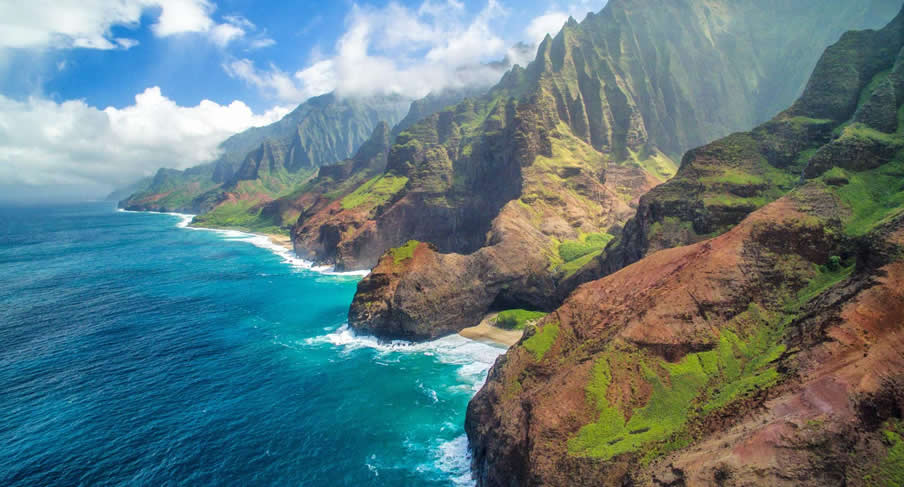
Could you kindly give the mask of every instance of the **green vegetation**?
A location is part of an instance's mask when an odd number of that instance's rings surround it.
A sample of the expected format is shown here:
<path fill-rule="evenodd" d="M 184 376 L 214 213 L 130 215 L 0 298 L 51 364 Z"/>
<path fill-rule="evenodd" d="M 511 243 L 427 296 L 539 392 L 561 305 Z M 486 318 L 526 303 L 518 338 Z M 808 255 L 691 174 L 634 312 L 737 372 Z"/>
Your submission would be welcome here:
<path fill-rule="evenodd" d="M 865 478 L 867 485 L 877 486 L 898 487 L 904 487 L 904 425 L 900 420 L 894 419 L 886 423 L 883 430 L 884 442 L 887 448 L 886 456 L 881 460 L 876 470 Z"/>
<path fill-rule="evenodd" d="M 538 321 L 547 315 L 547 313 L 534 311 L 530 311 L 522 309 L 513 309 L 500 312 L 496 319 L 496 326 L 507 329 L 522 330 L 530 323 Z"/>
<path fill-rule="evenodd" d="M 686 231 L 692 234 L 695 234 L 692 222 L 683 220 L 677 217 L 667 216 L 660 221 L 655 221 L 650 227 L 647 237 L 651 239 L 665 231 L 671 232 Z"/>
<path fill-rule="evenodd" d="M 802 303 L 806 303 L 851 275 L 855 267 L 854 262 L 845 263 L 839 257 L 836 263 L 832 258 L 827 265 L 822 267 L 817 275 L 810 281 L 806 287 L 798 292 L 796 301 L 789 304 L 789 309 L 792 310 Z"/>
<path fill-rule="evenodd" d="M 656 356 L 627 344 L 613 345 L 598 358 L 586 389 L 588 403 L 594 405 L 599 414 L 597 421 L 584 426 L 568 443 L 568 450 L 571 455 L 608 459 L 628 452 L 642 452 L 644 462 L 693 442 L 686 425 L 771 387 L 781 381 L 782 377 L 775 364 L 787 350 L 783 340 L 786 329 L 805 304 L 849 277 L 854 269 L 854 263 L 833 255 L 825 265 L 814 269 L 807 286 L 787 297 L 783 311 L 769 312 L 755 304 L 723 326 L 718 333 L 713 350 L 689 354 L 677 363 L 669 363 Z M 632 410 L 627 421 L 622 389 L 610 390 L 613 369 L 622 371 L 634 366 L 632 378 L 619 377 L 619 381 L 631 380 L 631 392 L 637 389 L 636 381 L 646 382 L 653 390 L 645 405 Z M 904 442 L 900 453 L 904 454 Z"/>
<path fill-rule="evenodd" d="M 603 355 L 594 366 L 592 378 L 587 387 L 588 401 L 595 405 L 600 414 L 596 422 L 584 426 L 568 444 L 569 454 L 608 459 L 620 454 L 639 450 L 655 443 L 659 444 L 655 451 L 661 453 L 684 444 L 688 440 L 679 434 L 691 418 L 717 410 L 744 396 L 775 384 L 781 378 L 772 363 L 786 350 L 780 339 L 788 320 L 782 316 L 770 316 L 755 304 L 732 321 L 732 326 L 722 330 L 715 350 L 690 354 L 678 363 L 671 363 L 637 350 L 629 352 L 611 350 Z M 620 403 L 610 403 L 608 396 L 612 367 L 622 368 L 637 363 L 643 376 L 636 379 L 649 383 L 653 391 L 646 405 L 635 410 L 626 423 Z M 750 332 L 732 331 L 732 327 Z"/>
<path fill-rule="evenodd" d="M 842 131 L 841 138 L 853 138 L 857 139 L 877 141 L 887 145 L 898 146 L 902 145 L 901 137 L 897 134 L 889 134 L 872 128 L 861 123 L 854 123 L 846 125 Z"/>
<path fill-rule="evenodd" d="M 860 108 L 868 101 L 878 86 L 887 79 L 892 70 L 890 68 L 875 75 L 867 86 L 862 90 L 859 98 L 857 107 Z"/>
<path fill-rule="evenodd" d="M 556 244 L 556 251 L 557 255 L 551 256 L 550 263 L 550 268 L 559 270 L 565 273 L 566 277 L 572 275 L 589 262 L 595 257 L 601 254 L 608 244 L 615 237 L 606 233 L 593 233 L 589 234 L 581 234 L 579 239 L 562 242 Z"/>
<path fill-rule="evenodd" d="M 351 150 L 364 144 L 382 120 L 394 125 L 404 117 L 410 106 L 394 97 L 371 97 L 366 100 L 336 96 L 331 94 L 312 98 L 298 107 L 278 122 L 264 127 L 256 127 L 230 137 L 219 146 L 223 154 L 217 161 L 181 171 L 162 169 L 142 191 L 129 197 L 124 205 L 171 211 L 188 211 L 195 208 L 207 210 L 220 200 L 221 190 L 247 195 L 239 185 L 247 181 L 259 182 L 268 189 L 264 193 L 275 196 L 297 186 L 300 179 L 296 173 L 310 175 L 317 167 L 343 160 L 352 155 Z M 231 174 L 241 174 L 242 180 L 238 181 L 228 179 Z M 304 154 L 304 159 L 289 160 L 294 155 Z"/>
<path fill-rule="evenodd" d="M 558 252 L 563 261 L 567 263 L 602 249 L 614 238 L 611 234 L 596 233 L 594 234 L 584 234 L 577 240 L 562 242 L 558 247 Z"/>
<path fill-rule="evenodd" d="M 537 170 L 544 173 L 555 174 L 563 168 L 598 168 L 604 165 L 605 157 L 584 141 L 575 136 L 566 123 L 559 122 L 554 133 L 555 137 L 551 137 L 552 149 L 552 157 L 547 157 L 539 154 L 534 160 L 533 167 Z"/>
<path fill-rule="evenodd" d="M 846 171 L 839 168 L 834 168 L 823 175 L 823 179 L 842 178 L 847 180 L 848 184 L 832 189 L 853 212 L 845 227 L 846 233 L 853 236 L 863 235 L 888 218 L 901 212 L 904 205 L 904 160 L 900 157 L 894 161 L 872 170 L 859 172 Z"/>
<path fill-rule="evenodd" d="M 714 184 L 727 184 L 741 186 L 752 186 L 765 184 L 766 180 L 760 175 L 754 174 L 732 167 L 724 167 L 720 175 L 703 177 L 699 180 L 707 185 Z"/>
<path fill-rule="evenodd" d="M 209 212 L 195 217 L 193 226 L 209 228 L 221 228 L 236 229 L 260 233 L 289 235 L 287 231 L 275 222 L 266 220 L 261 218 L 262 207 L 259 201 L 241 200 L 222 204 Z"/>
<path fill-rule="evenodd" d="M 796 127 L 799 127 L 809 125 L 823 125 L 833 123 L 833 121 L 829 119 L 818 119 L 809 117 L 799 116 L 789 118 L 785 120 Z"/>
<path fill-rule="evenodd" d="M 678 166 L 672 159 L 658 151 L 652 154 L 644 155 L 629 151 L 633 162 L 660 181 L 664 182 L 674 177 L 678 170 Z"/>
<path fill-rule="evenodd" d="M 720 172 L 699 179 L 708 188 L 704 198 L 704 205 L 708 207 L 716 206 L 730 208 L 739 208 L 746 207 L 752 210 L 757 209 L 779 198 L 795 186 L 797 178 L 792 172 L 785 171 L 774 167 L 764 160 L 759 160 L 754 167 L 746 168 L 728 166 L 709 168 Z M 734 193 L 740 188 L 747 188 L 743 194 L 752 194 L 744 198 Z"/>
<path fill-rule="evenodd" d="M 298 219 L 299 211 L 290 205 L 280 206 L 278 211 L 272 211 L 265 215 L 263 211 L 266 204 L 273 198 L 280 198 L 287 194 L 291 194 L 298 185 L 307 186 L 307 182 L 313 174 L 313 170 L 302 170 L 291 174 L 282 169 L 274 173 L 269 172 L 254 180 L 242 180 L 228 190 L 231 194 L 242 199 L 228 201 L 218 204 L 209 211 L 196 217 L 194 225 L 202 227 L 235 229 L 260 233 L 288 235 L 288 228 Z M 208 195 L 213 198 L 219 198 L 223 190 Z"/>
<path fill-rule="evenodd" d="M 341 203 L 343 208 L 348 210 L 357 208 L 361 206 L 366 205 L 372 208 L 386 203 L 397 193 L 403 189 L 408 182 L 408 178 L 397 176 L 390 174 L 383 174 L 372 179 L 362 185 L 349 195 L 342 199 Z"/>
<path fill-rule="evenodd" d="M 393 257 L 395 264 L 399 264 L 404 261 L 412 258 L 415 250 L 420 243 L 415 240 L 409 240 L 405 245 L 391 249 L 390 252 Z"/>
<path fill-rule="evenodd" d="M 727 193 L 718 193 L 714 194 L 707 194 L 704 198 L 704 206 L 709 207 L 740 208 L 748 208 L 751 212 L 775 200 L 765 196 L 750 197 L 742 197 Z"/>
<path fill-rule="evenodd" d="M 532 353 L 537 361 L 542 360 L 545 355 L 556 341 L 559 331 L 559 323 L 548 323 L 540 329 L 528 339 L 524 341 L 523 346 L 528 352 Z"/>
<path fill-rule="evenodd" d="M 566 278 L 571 276 L 588 264 L 595 258 L 602 254 L 603 250 L 601 249 L 569 262 L 565 263 L 559 267 L 559 270 L 564 271 Z"/>

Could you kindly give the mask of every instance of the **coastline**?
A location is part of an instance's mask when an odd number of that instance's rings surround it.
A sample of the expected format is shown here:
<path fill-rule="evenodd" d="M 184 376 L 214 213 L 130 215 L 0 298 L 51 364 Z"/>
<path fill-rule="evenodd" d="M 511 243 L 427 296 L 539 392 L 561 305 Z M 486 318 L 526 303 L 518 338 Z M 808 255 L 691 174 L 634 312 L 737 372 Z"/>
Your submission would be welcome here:
<path fill-rule="evenodd" d="M 242 230 L 191 226 L 191 223 L 196 215 L 172 212 L 142 211 L 116 209 L 117 212 L 130 213 L 142 213 L 161 214 L 173 216 L 180 218 L 176 226 L 183 229 L 198 231 L 207 231 L 219 234 L 227 241 L 237 241 L 246 242 L 269 251 L 283 259 L 285 263 L 296 269 L 305 270 L 328 276 L 345 277 L 355 277 L 360 278 L 368 275 L 371 271 L 359 271 L 337 272 L 330 266 L 322 266 L 298 257 L 294 249 L 291 239 L 288 235 L 268 234 L 255 233 Z"/>
<path fill-rule="evenodd" d="M 466 328 L 460 331 L 459 335 L 465 338 L 476 341 L 501 345 L 510 348 L 519 342 L 523 335 L 524 330 L 508 330 L 494 326 L 492 322 L 499 313 L 491 313 L 484 317 L 482 321 L 477 326 Z"/>
<path fill-rule="evenodd" d="M 273 234 L 259 234 L 262 236 L 269 238 L 271 242 L 275 245 L 281 246 L 287 250 L 294 253 L 294 247 L 290 236 L 285 235 Z"/>

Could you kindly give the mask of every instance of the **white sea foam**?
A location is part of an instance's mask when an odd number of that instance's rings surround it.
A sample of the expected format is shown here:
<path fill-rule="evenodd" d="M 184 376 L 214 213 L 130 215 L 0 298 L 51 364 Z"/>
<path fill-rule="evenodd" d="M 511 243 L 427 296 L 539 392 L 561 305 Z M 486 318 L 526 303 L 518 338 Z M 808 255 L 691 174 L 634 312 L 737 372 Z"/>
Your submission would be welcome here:
<path fill-rule="evenodd" d="M 309 261 L 299 258 L 293 251 L 275 243 L 268 236 L 232 230 L 214 229 L 189 226 L 196 215 L 170 212 L 141 212 L 119 209 L 118 212 L 139 213 L 147 213 L 162 214 L 179 217 L 180 220 L 176 227 L 190 230 L 205 231 L 216 233 L 226 240 L 249 243 L 258 247 L 269 251 L 282 258 L 283 262 L 296 269 L 309 271 L 329 276 L 350 277 L 363 277 L 368 275 L 369 271 L 336 272 L 332 266 L 319 266 Z"/>
<path fill-rule="evenodd" d="M 364 348 L 374 349 L 383 354 L 396 353 L 420 354 L 435 357 L 442 363 L 462 366 L 458 376 L 465 378 L 477 376 L 487 371 L 492 365 L 498 356 L 507 350 L 503 347 L 475 341 L 456 335 L 452 335 L 429 342 L 417 343 L 402 340 L 386 341 L 380 341 L 375 337 L 368 335 L 358 334 L 346 324 L 329 333 L 321 336 L 306 339 L 304 344 L 309 345 L 328 344 L 341 347 L 347 352 Z"/>
<path fill-rule="evenodd" d="M 456 334 L 428 342 L 419 343 L 397 340 L 389 342 L 381 341 L 374 337 L 357 333 L 346 324 L 333 331 L 324 335 L 304 340 L 303 345 L 308 346 L 330 345 L 343 348 L 343 354 L 366 348 L 378 351 L 380 360 L 391 361 L 393 354 L 416 354 L 433 357 L 440 363 L 458 366 L 457 375 L 462 384 L 450 386 L 448 389 L 453 392 L 467 391 L 474 395 L 483 385 L 488 372 L 497 358 L 507 350 L 503 347 L 471 340 Z"/>
<path fill-rule="evenodd" d="M 417 380 L 417 386 L 420 391 L 430 397 L 434 403 L 439 401 L 444 393 L 460 394 L 467 393 L 473 395 L 484 385 L 489 370 L 497 358 L 506 351 L 506 348 L 467 339 L 457 334 L 429 342 L 419 343 L 398 340 L 385 343 L 372 336 L 357 334 L 346 324 L 324 335 L 303 340 L 302 346 L 331 346 L 341 348 L 343 353 L 347 354 L 362 349 L 370 349 L 378 352 L 378 357 L 375 362 L 392 361 L 393 356 L 397 357 L 402 354 L 414 354 L 432 357 L 440 363 L 458 366 L 457 375 L 461 384 L 451 386 L 443 390 L 435 390 Z M 417 468 L 422 472 L 441 472 L 444 478 L 449 478 L 455 486 L 475 486 L 470 469 L 471 457 L 466 436 L 462 435 L 451 440 L 424 446 L 433 451 L 433 465 L 423 465 Z"/>
<path fill-rule="evenodd" d="M 429 342 L 417 343 L 399 340 L 386 342 L 369 335 L 359 335 L 346 324 L 335 329 L 325 328 L 326 334 L 304 340 L 301 346 L 329 346 L 340 347 L 345 354 L 362 349 L 371 349 L 377 351 L 381 361 L 394 362 L 400 355 L 409 354 L 433 357 L 440 363 L 458 366 L 457 375 L 462 384 L 449 387 L 448 391 L 455 393 L 467 392 L 474 395 L 484 384 L 489 370 L 497 358 L 507 350 L 503 347 L 475 341 L 457 335 L 453 335 Z M 189 226 L 195 215 L 165 213 L 180 218 L 179 227 L 194 230 L 212 231 L 227 240 L 246 242 L 268 250 L 281 257 L 284 262 L 296 268 L 336 276 L 365 276 L 369 272 L 335 272 L 330 267 L 314 265 L 310 262 L 299 258 L 291 251 L 275 243 L 266 236 L 231 230 L 197 228 Z M 451 440 L 428 446 L 433 452 L 433 465 L 426 469 L 441 472 L 456 486 L 475 486 L 470 470 L 471 456 L 466 435 L 461 435 Z M 439 401 L 438 392 L 418 381 L 418 388 L 435 403 Z M 379 476 L 379 469 L 369 461 L 366 466 L 375 476 Z"/>
<path fill-rule="evenodd" d="M 436 465 L 438 469 L 448 475 L 454 485 L 459 486 L 474 486 L 475 482 L 472 477 L 470 469 L 471 456 L 466 435 L 462 435 L 454 439 L 440 444 L 435 453 L 436 459 Z"/>

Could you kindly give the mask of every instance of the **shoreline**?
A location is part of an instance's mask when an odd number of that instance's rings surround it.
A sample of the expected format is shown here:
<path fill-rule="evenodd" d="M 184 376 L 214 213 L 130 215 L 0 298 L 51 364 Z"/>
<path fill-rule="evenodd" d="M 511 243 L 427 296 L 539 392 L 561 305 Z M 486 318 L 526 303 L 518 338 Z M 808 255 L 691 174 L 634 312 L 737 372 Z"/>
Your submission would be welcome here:
<path fill-rule="evenodd" d="M 290 236 L 270 233 L 256 233 L 238 229 L 200 227 L 190 225 L 195 215 L 171 212 L 137 211 L 116 209 L 121 212 L 165 214 L 182 218 L 177 227 L 192 230 L 206 230 L 220 233 L 229 232 L 236 232 L 254 238 L 266 239 L 270 245 L 264 247 L 269 249 L 279 256 L 284 258 L 286 262 L 294 267 L 299 267 L 326 275 L 351 276 L 363 276 L 370 273 L 365 271 L 337 273 L 326 267 L 318 266 L 299 258 L 296 253 Z M 458 335 L 466 339 L 477 342 L 510 348 L 519 342 L 523 336 L 524 330 L 508 330 L 494 326 L 491 322 L 497 317 L 498 313 L 492 313 L 485 316 L 478 325 L 461 330 Z"/>
<path fill-rule="evenodd" d="M 326 276 L 362 278 L 370 273 L 370 271 L 357 271 L 337 272 L 331 266 L 320 266 L 297 256 L 290 237 L 286 235 L 256 233 L 244 230 L 225 228 L 214 228 L 190 225 L 196 215 L 173 212 L 143 211 L 129 210 L 118 208 L 116 212 L 131 213 L 145 213 L 175 216 L 181 219 L 176 225 L 178 228 L 197 231 L 207 231 L 217 233 L 229 241 L 243 241 L 267 250 L 280 257 L 291 267 L 309 271 Z"/>
<path fill-rule="evenodd" d="M 256 235 L 263 236 L 269 238 L 274 245 L 280 246 L 291 252 L 295 252 L 293 244 L 290 236 L 277 234 L 254 234 Z"/>
<path fill-rule="evenodd" d="M 480 342 L 489 343 L 500 345 L 510 348 L 519 342 L 523 336 L 524 330 L 508 330 L 494 326 L 491 322 L 495 319 L 498 313 L 491 313 L 483 318 L 479 325 L 461 330 L 458 334 L 464 338 Z"/>

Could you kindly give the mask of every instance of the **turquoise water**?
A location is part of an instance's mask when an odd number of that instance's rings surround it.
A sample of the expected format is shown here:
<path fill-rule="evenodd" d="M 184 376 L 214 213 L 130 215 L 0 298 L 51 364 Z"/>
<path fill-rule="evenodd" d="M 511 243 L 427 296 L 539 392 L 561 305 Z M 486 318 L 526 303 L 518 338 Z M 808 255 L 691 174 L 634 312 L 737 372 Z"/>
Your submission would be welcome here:
<path fill-rule="evenodd" d="M 0 485 L 301 485 L 320 486 L 471 485 L 463 426 L 465 407 L 502 349 L 453 337 L 422 345 L 382 344 L 371 338 L 354 336 L 343 325 L 359 277 L 318 273 L 267 245 L 267 240 L 234 232 L 213 232 L 183 228 L 184 218 L 174 215 L 117 212 L 107 203 L 60 208 L 0 209 Z"/>

